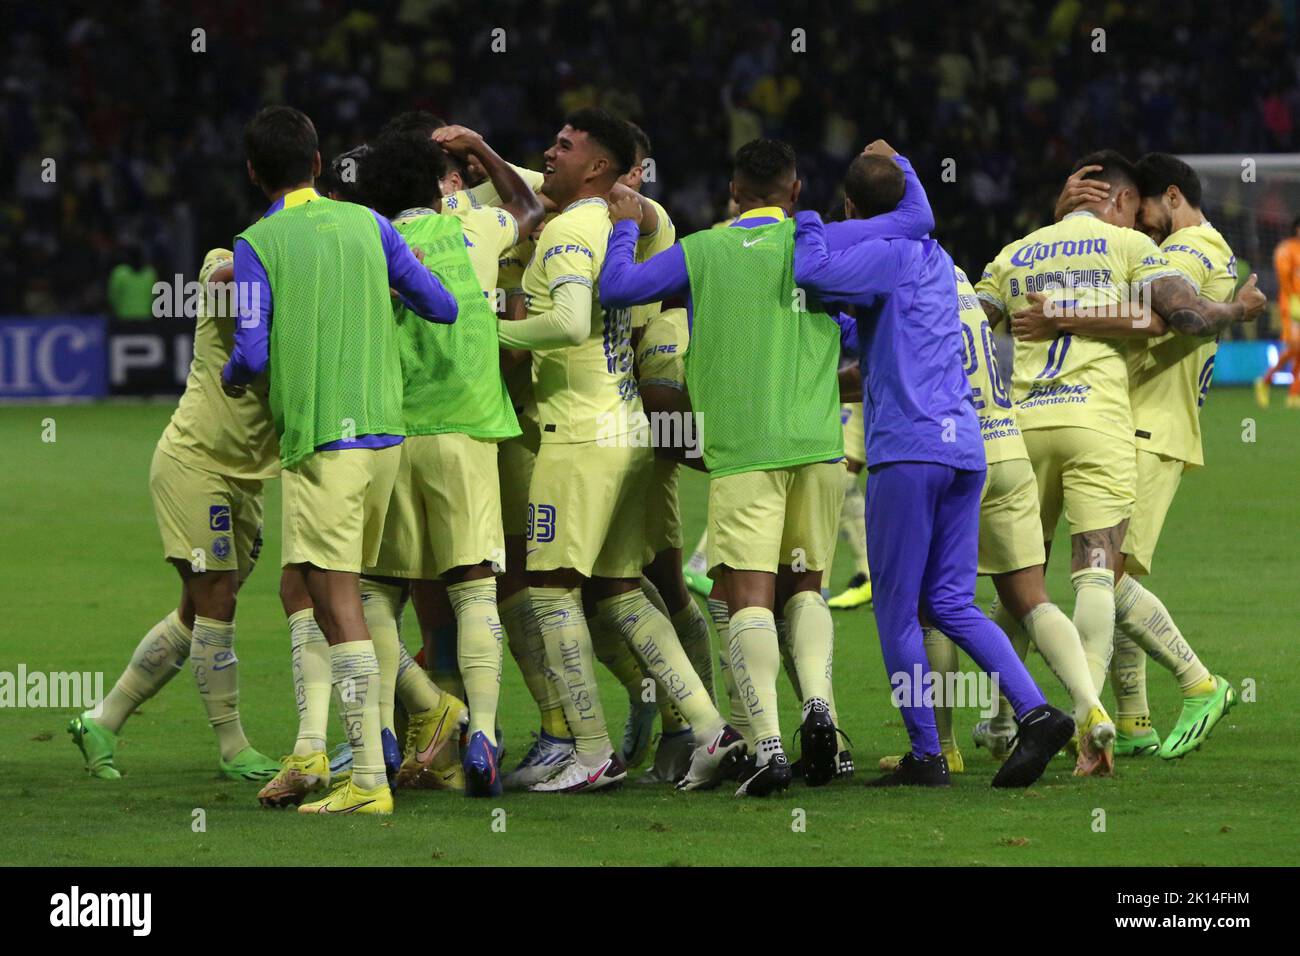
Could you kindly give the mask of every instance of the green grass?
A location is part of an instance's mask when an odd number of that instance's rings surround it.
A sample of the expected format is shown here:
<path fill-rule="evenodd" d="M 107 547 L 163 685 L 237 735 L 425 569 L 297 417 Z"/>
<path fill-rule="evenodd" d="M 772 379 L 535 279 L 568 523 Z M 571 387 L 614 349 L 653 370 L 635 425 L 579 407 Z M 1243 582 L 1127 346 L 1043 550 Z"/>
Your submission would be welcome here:
<path fill-rule="evenodd" d="M 1300 473 L 1300 415 L 1277 408 L 1260 413 L 1244 391 L 1221 390 L 1204 409 L 1208 468 L 1187 476 L 1167 525 L 1149 587 L 1161 595 L 1204 660 L 1237 683 L 1254 680 L 1259 702 L 1240 704 L 1202 751 L 1181 762 L 1121 761 L 1118 780 L 1072 779 L 1068 762 L 1058 758 L 1040 784 L 1023 794 L 991 791 L 993 764 L 966 743 L 967 772 L 948 793 L 868 792 L 859 784 L 881 754 L 898 751 L 904 732 L 889 699 L 870 611 L 837 614 L 836 684 L 841 716 L 860 768 L 858 780 L 814 791 L 798 785 L 777 800 L 741 802 L 726 790 L 688 795 L 629 784 L 616 793 L 571 797 L 522 794 L 475 802 L 447 793 L 403 792 L 391 819 L 322 820 L 259 808 L 255 785 L 227 782 L 216 775 L 216 751 L 188 674 L 181 675 L 127 724 L 117 758 L 125 778 L 112 784 L 88 779 L 64 730 L 71 711 L 7 709 L 0 717 L 0 863 L 53 865 L 620 864 L 1274 865 L 1297 863 L 1293 692 L 1300 675 L 1293 644 L 1296 582 L 1294 482 Z M 165 405 L 0 408 L 5 475 L 0 486 L 0 574 L 6 597 L 0 632 L 0 671 L 102 670 L 110 686 L 142 634 L 174 605 L 180 589 L 174 572 L 163 563 L 146 483 L 151 452 L 171 410 Z M 275 755 L 291 745 L 295 729 L 286 627 L 277 602 L 278 483 L 269 484 L 267 548 L 239 603 L 238 640 L 245 726 L 254 744 Z M 502 720 L 513 763 L 524 751 L 536 715 L 512 660 L 503 679 Z M 1157 729 L 1169 729 L 1179 706 L 1174 682 L 1153 664 L 1149 684 Z M 703 521 L 705 483 L 692 473 L 682 483 L 689 548 Z M 627 710 L 621 690 L 609 678 L 604 687 L 607 716 L 616 733 Z M 1058 561 L 1048 585 L 1067 612 L 1073 603 L 1067 578 Z M 1036 656 L 1030 665 L 1052 700 L 1062 704 L 1064 695 Z M 783 727 L 795 727 L 795 701 L 783 685 Z M 959 741 L 967 741 L 975 711 L 958 712 Z M 56 420 L 57 442 L 41 441 L 45 418 Z M 1245 418 L 1258 422 L 1255 442 L 1242 441 Z M 493 809 L 505 808 L 505 833 L 493 831 Z M 792 832 L 795 809 L 806 810 L 806 832 Z M 196 808 L 206 812 L 206 832 L 191 831 Z M 1105 812 L 1106 832 L 1093 832 L 1097 809 Z M 850 574 L 841 559 L 837 585 Z"/>

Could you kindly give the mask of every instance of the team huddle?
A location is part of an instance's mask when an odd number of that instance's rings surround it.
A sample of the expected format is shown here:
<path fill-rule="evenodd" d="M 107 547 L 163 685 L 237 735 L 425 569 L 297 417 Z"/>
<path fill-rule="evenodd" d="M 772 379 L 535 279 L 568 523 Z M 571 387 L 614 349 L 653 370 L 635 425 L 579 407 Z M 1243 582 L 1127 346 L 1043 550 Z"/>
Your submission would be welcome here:
<path fill-rule="evenodd" d="M 1238 290 L 1234 254 L 1202 213 L 1196 172 L 1165 153 L 1130 162 L 1111 150 L 1082 157 L 1062 192 L 1054 222 L 1004 247 L 973 284 L 934 238 L 935 220 L 916 170 L 883 141 L 872 142 L 846 170 L 842 221 L 801 211 L 794 149 L 758 138 L 736 151 L 731 181 L 734 217 L 679 240 L 665 207 L 640 193 L 652 150 L 643 130 L 597 108 L 569 115 L 537 172 L 507 164 L 477 133 L 418 112 L 403 114 L 323 168 L 312 121 L 289 107 L 267 107 L 246 128 L 247 173 L 271 203 L 262 217 L 202 262 L 203 297 L 187 388 L 155 451 L 149 481 L 166 557 L 182 577 L 181 603 L 146 634 L 107 698 L 68 727 L 93 778 L 115 779 L 117 738 L 130 714 L 190 661 L 227 777 L 259 782 L 262 805 L 325 813 L 387 813 L 404 786 L 493 796 L 508 788 L 572 794 L 615 787 L 654 755 L 638 782 L 756 797 L 853 774 L 833 689 L 834 607 L 873 603 L 888 681 L 958 674 L 958 647 L 1001 689 L 1001 710 L 972 733 L 999 763 L 994 787 L 1029 787 L 1063 748 L 1074 753 L 1076 775 L 1111 776 L 1116 756 L 1181 757 L 1200 746 L 1235 700 L 1231 685 L 1202 664 L 1159 599 L 1142 585 L 1183 471 L 1203 464 L 1198 416 L 1211 380 L 1218 333 L 1265 307 L 1252 278 Z M 260 556 L 264 481 L 279 475 L 282 492 L 280 595 L 289 628 L 298 730 L 292 753 L 276 761 L 251 746 L 240 725 L 234 627 L 237 593 Z M 910 743 L 869 785 L 947 786 L 964 768 L 949 700 L 895 694 Z M 539 711 L 534 744 L 508 773 L 497 715 L 506 647 Z M 708 531 L 686 564 L 677 487 L 682 466 L 708 472 Z M 1051 602 L 1043 577 L 1050 541 L 1063 514 L 1071 532 L 1072 617 Z M 1184 708 L 1163 740 L 1151 722 L 1145 687 L 1148 656 L 1178 680 Z M 597 661 L 626 689 L 630 711 L 617 746 L 601 706 Z M 1023 664 L 1032 641 L 1070 698 L 1072 714 L 1052 707 Z M 783 669 L 801 702 L 797 760 L 787 757 L 777 706 Z M 842 533 L 856 562 L 847 592 L 827 603 L 831 561 Z M 992 329 L 1006 321 L 1016 341 L 1011 382 L 999 370 Z M 988 615 L 973 600 L 977 575 L 991 575 L 999 600 Z M 409 602 L 424 645 L 413 658 L 399 635 Z M 331 751 L 326 732 L 333 699 L 347 739 Z M 1109 676 L 1116 701 L 1113 718 L 1100 699 Z M 690 591 L 707 592 L 707 617 Z"/>

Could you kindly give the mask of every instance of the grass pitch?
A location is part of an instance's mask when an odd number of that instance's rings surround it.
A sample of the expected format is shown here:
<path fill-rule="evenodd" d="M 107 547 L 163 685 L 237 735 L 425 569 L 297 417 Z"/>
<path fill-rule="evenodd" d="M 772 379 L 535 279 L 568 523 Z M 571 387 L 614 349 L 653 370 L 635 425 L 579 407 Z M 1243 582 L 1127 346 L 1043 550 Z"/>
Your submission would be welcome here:
<path fill-rule="evenodd" d="M 1122 760 L 1115 780 L 1073 779 L 1063 757 L 1027 792 L 995 792 L 988 787 L 995 766 L 968 742 L 975 711 L 958 711 L 956 722 L 968 769 L 949 792 L 869 792 L 861 786 L 881 754 L 898 752 L 905 739 L 900 717 L 890 704 L 871 611 L 837 613 L 836 697 L 859 769 L 857 779 L 813 791 L 798 783 L 775 800 L 736 800 L 728 789 L 689 795 L 629 783 L 617 792 L 574 797 L 509 793 L 497 800 L 470 800 L 448 793 L 402 792 L 391 819 L 317 819 L 259 808 L 253 786 L 219 778 L 216 749 L 188 673 L 180 675 L 127 724 L 118 752 L 119 782 L 89 780 L 64 728 L 73 711 L 11 708 L 0 712 L 0 863 L 31 865 L 257 865 L 402 864 L 467 865 L 820 865 L 833 864 L 1278 865 L 1298 862 L 1294 800 L 1294 689 L 1300 673 L 1293 642 L 1297 574 L 1294 483 L 1300 471 L 1300 415 L 1277 407 L 1261 413 L 1245 391 L 1217 390 L 1202 412 L 1208 468 L 1187 475 L 1167 524 L 1149 586 L 1161 596 L 1207 665 L 1249 691 L 1203 750 L 1180 762 Z M 0 573 L 5 599 L 0 625 L 0 671 L 103 671 L 106 689 L 116 679 L 138 640 L 178 600 L 179 579 L 163 562 L 146 484 L 150 457 L 171 405 L 0 407 L 0 440 L 6 467 L 0 486 Z M 291 746 L 295 731 L 287 629 L 277 601 L 279 483 L 270 482 L 263 563 L 242 592 L 237 621 L 244 725 L 254 745 L 274 756 Z M 537 716 L 517 670 L 509 659 L 503 677 L 501 719 L 512 766 L 527 747 Z M 1149 669 L 1153 718 L 1163 734 L 1179 710 L 1177 688 L 1154 664 Z M 702 525 L 706 498 L 702 476 L 689 472 L 682 484 L 688 549 Z M 620 687 L 603 671 L 606 714 L 616 741 L 627 707 Z M 1073 600 L 1059 544 L 1048 587 L 1069 614 Z M 1054 703 L 1065 705 L 1065 694 L 1035 655 L 1030 667 Z M 782 684 L 782 726 L 793 731 L 798 711 L 789 686 Z M 204 810 L 206 829 L 196 833 L 196 810 Z M 53 418 L 57 441 L 41 440 Z M 841 557 L 836 585 L 851 573 Z M 981 581 L 981 602 L 993 592 Z"/>

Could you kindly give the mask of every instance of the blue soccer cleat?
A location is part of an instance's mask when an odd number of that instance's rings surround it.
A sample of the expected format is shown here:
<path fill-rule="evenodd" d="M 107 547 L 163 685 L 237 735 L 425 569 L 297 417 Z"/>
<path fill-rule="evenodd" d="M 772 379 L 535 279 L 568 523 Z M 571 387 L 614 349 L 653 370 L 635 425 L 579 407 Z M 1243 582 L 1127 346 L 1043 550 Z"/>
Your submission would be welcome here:
<path fill-rule="evenodd" d="M 394 732 L 386 727 L 381 730 L 381 745 L 387 781 L 390 789 L 395 788 L 397 775 L 402 763 L 402 752 Z"/>
<path fill-rule="evenodd" d="M 465 792 L 467 796 L 476 797 L 499 796 L 502 792 L 502 783 L 498 765 L 498 755 L 497 748 L 489 742 L 485 734 L 480 731 L 471 735 L 463 760 L 463 768 L 465 776 Z"/>

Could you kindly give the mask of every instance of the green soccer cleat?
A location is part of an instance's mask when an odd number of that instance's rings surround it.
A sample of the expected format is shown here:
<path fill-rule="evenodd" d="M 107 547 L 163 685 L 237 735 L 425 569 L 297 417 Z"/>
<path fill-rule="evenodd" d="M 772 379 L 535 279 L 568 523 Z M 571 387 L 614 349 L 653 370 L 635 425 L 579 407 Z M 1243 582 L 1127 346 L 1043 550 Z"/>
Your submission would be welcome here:
<path fill-rule="evenodd" d="M 116 735 L 99 725 L 86 713 L 72 719 L 67 727 L 67 731 L 83 755 L 86 770 L 91 777 L 104 780 L 113 780 L 120 779 L 121 775 L 112 762 L 117 741 Z"/>
<path fill-rule="evenodd" d="M 1114 745 L 1114 756 L 1119 757 L 1138 757 L 1155 755 L 1160 749 L 1161 740 L 1154 728 L 1150 728 L 1145 733 L 1138 735 L 1131 735 L 1121 731 L 1117 731 Z"/>
<path fill-rule="evenodd" d="M 229 779 L 256 782 L 270 781 L 280 770 L 280 763 L 264 755 L 251 746 L 242 749 L 231 761 L 221 760 L 219 765 L 221 773 Z"/>
<path fill-rule="evenodd" d="M 689 562 L 683 565 L 682 573 L 688 588 L 698 594 L 707 598 L 712 591 L 714 582 L 705 572 L 692 568 Z"/>
<path fill-rule="evenodd" d="M 1159 754 L 1162 759 L 1179 759 L 1199 748 L 1209 737 L 1214 728 L 1236 702 L 1236 693 L 1225 678 L 1214 674 L 1215 689 L 1207 694 L 1185 698 L 1179 720 L 1160 746 Z"/>
<path fill-rule="evenodd" d="M 863 573 L 858 573 L 848 582 L 844 591 L 830 599 L 827 603 L 830 608 L 836 610 L 857 608 L 872 602 L 872 583 Z"/>

